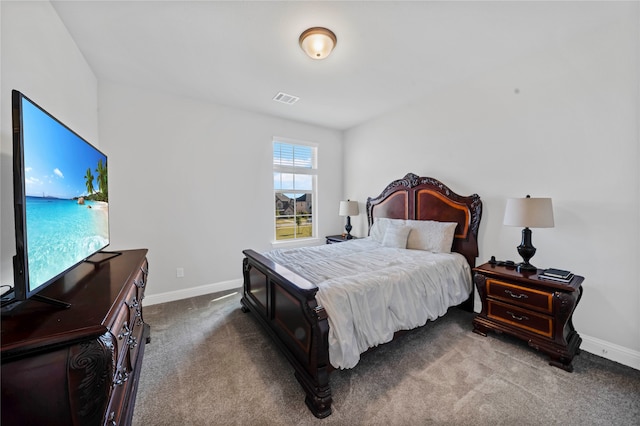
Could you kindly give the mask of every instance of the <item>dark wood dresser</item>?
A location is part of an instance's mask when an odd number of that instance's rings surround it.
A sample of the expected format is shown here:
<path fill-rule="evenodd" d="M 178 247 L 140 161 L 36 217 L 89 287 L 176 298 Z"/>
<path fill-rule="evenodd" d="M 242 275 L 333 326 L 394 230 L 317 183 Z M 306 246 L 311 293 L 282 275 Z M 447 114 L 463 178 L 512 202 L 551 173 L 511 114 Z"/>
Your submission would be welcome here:
<path fill-rule="evenodd" d="M 147 249 L 123 251 L 120 255 L 95 265 L 88 263 L 81 264 L 44 290 L 42 295 L 72 304 L 68 309 L 58 308 L 41 302 L 29 300 L 3 307 L 1 321 L 1 422 L 3 426 L 20 425 L 130 425 L 132 417 L 145 344 L 149 341 L 150 327 L 143 321 L 142 304 L 148 272 Z"/>
<path fill-rule="evenodd" d="M 568 371 L 573 371 L 572 359 L 578 352 L 582 340 L 572 324 L 573 313 L 582 295 L 582 287 L 583 277 L 574 275 L 570 282 L 564 283 L 540 278 L 541 270 L 530 272 L 519 272 L 513 267 L 502 266 L 486 263 L 474 269 L 474 279 L 482 304 L 482 311 L 473 320 L 473 331 L 484 336 L 489 331 L 505 333 L 526 341 L 528 345 L 549 355 L 551 364 Z"/>

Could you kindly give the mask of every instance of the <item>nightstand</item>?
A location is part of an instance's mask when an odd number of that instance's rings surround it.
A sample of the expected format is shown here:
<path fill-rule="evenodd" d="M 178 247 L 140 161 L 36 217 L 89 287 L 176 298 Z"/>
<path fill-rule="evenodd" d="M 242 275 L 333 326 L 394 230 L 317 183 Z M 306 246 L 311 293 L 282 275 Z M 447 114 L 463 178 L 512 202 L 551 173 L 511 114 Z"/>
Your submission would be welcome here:
<path fill-rule="evenodd" d="M 342 235 L 329 235 L 331 236 L 326 236 L 326 244 L 331 244 L 343 242 L 351 240 L 357 239 L 357 237 L 353 237 L 349 239 Z"/>
<path fill-rule="evenodd" d="M 505 333 L 526 341 L 532 347 L 549 355 L 550 364 L 570 372 L 573 370 L 572 359 L 578 353 L 582 339 L 575 330 L 572 321 L 572 315 L 582 295 L 582 287 L 583 277 L 576 275 L 567 283 L 553 281 L 538 277 L 543 271 L 518 273 L 515 268 L 486 263 L 474 269 L 474 279 L 482 304 L 482 311 L 473 319 L 473 331 L 484 336 L 490 331 Z"/>

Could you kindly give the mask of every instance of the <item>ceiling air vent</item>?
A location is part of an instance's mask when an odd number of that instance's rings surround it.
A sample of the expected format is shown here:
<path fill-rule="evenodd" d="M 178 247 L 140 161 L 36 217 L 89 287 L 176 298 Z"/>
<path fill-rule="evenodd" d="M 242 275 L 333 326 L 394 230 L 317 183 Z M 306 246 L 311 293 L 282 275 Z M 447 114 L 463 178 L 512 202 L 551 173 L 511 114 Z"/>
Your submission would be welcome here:
<path fill-rule="evenodd" d="M 291 105 L 297 102 L 300 98 L 295 96 L 291 95 L 281 92 L 280 92 L 272 99 L 275 101 L 290 105 Z"/>

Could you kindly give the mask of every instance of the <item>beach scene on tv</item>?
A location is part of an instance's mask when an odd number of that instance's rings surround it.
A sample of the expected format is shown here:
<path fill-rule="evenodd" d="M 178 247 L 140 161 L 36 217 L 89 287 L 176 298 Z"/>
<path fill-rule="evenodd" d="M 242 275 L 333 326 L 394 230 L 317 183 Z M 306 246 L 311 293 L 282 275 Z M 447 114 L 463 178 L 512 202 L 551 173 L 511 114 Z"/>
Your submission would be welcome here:
<path fill-rule="evenodd" d="M 33 290 L 109 244 L 107 157 L 77 135 L 35 106 L 26 101 L 23 107 L 23 128 L 27 247 L 29 274 L 29 289 Z"/>

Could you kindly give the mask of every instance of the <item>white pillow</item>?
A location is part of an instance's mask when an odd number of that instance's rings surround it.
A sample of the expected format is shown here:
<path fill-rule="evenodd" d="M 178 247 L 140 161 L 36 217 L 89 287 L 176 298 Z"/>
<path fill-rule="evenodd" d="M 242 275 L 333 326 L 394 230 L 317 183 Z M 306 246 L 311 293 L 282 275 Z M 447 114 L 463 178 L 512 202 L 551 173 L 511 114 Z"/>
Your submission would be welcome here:
<path fill-rule="evenodd" d="M 370 230 L 370 237 L 376 241 L 382 243 L 387 229 L 391 224 L 404 225 L 405 220 L 401 219 L 379 218 L 375 218 L 374 222 Z"/>
<path fill-rule="evenodd" d="M 405 225 L 411 228 L 407 243 L 406 248 L 429 251 L 437 253 L 450 253 L 452 246 L 457 222 L 420 221 L 408 220 Z"/>
<path fill-rule="evenodd" d="M 403 248 L 403 249 L 407 247 L 407 240 L 412 228 L 400 224 L 392 223 L 386 229 L 382 243 L 383 246 L 397 248 Z"/>

